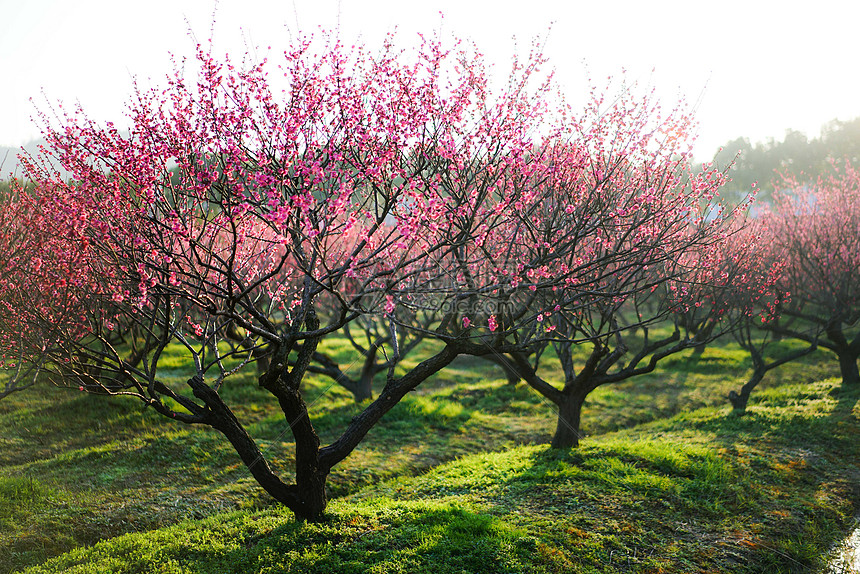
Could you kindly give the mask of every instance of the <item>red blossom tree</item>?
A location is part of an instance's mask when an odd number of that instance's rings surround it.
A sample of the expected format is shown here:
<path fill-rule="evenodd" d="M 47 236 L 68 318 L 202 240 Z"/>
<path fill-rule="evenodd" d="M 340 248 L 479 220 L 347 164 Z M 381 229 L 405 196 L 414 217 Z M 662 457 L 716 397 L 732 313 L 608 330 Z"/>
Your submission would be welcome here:
<path fill-rule="evenodd" d="M 566 448 L 579 444 L 581 410 L 587 396 L 598 387 L 652 371 L 661 359 L 729 331 L 735 327 L 730 305 L 741 303 L 726 296 L 725 291 L 746 290 L 764 297 L 774 280 L 742 273 L 739 254 L 729 254 L 722 248 L 742 226 L 745 206 L 727 210 L 716 201 L 726 175 L 710 166 L 695 174 L 688 169 L 690 118 L 677 108 L 664 116 L 651 96 L 636 97 L 627 92 L 610 104 L 597 96 L 582 118 L 567 120 L 568 135 L 543 151 L 541 185 L 525 186 L 532 190 L 501 210 L 498 220 L 489 215 L 480 224 L 490 228 L 486 238 L 455 252 L 453 274 L 462 279 L 458 297 L 484 300 L 483 308 L 497 311 L 466 319 L 473 328 L 484 328 L 483 347 L 474 351 L 503 354 L 505 348 L 517 349 L 508 355 L 518 374 L 558 408 L 558 425 L 551 445 Z M 560 387 L 540 376 L 550 347 L 560 362 L 565 379 Z M 582 345 L 588 348 L 587 359 L 580 364 L 574 359 Z M 654 338 L 654 327 L 669 322 L 672 328 Z"/>
<path fill-rule="evenodd" d="M 34 385 L 41 357 L 37 349 L 44 346 L 28 339 L 26 333 L 17 333 L 5 327 L 21 319 L 21 300 L 16 297 L 26 292 L 33 274 L 41 272 L 41 261 L 31 259 L 30 251 L 39 239 L 31 234 L 36 227 L 32 222 L 38 210 L 18 181 L 13 179 L 6 188 L 0 191 L 0 251 L 3 255 L 0 261 L 0 348 L 4 352 L 0 358 L 0 367 L 7 367 L 0 392 L 0 398 Z M 27 310 L 33 308 L 28 305 Z"/>
<path fill-rule="evenodd" d="M 749 353 L 752 366 L 752 372 L 747 382 L 737 391 L 732 390 L 728 396 L 734 411 L 739 414 L 745 411 L 751 394 L 768 372 L 790 362 L 798 359 L 816 350 L 820 331 L 813 324 L 810 331 L 804 332 L 810 344 L 804 347 L 778 353 L 773 349 L 779 338 L 775 336 L 773 329 L 780 317 L 781 309 L 790 305 L 790 298 L 787 292 L 781 290 L 779 286 L 786 264 L 782 251 L 772 235 L 767 218 L 758 218 L 754 223 L 740 233 L 725 247 L 738 263 L 738 267 L 745 276 L 754 278 L 751 284 L 767 284 L 775 286 L 765 297 L 758 292 L 745 289 L 733 289 L 726 292 L 730 299 L 726 304 L 731 313 L 736 313 L 736 327 L 731 334 L 739 345 Z"/>
<path fill-rule="evenodd" d="M 302 396 L 302 380 L 312 365 L 320 340 L 369 315 L 388 324 L 395 362 L 398 354 L 398 307 L 446 284 L 453 250 L 472 237 L 473 223 L 497 187 L 512 195 L 526 193 L 522 188 L 505 189 L 506 180 L 519 180 L 539 158 L 531 156 L 533 127 L 541 124 L 547 85 L 531 86 L 541 58 L 515 66 L 511 80 L 497 97 L 490 99 L 479 54 L 458 48 L 446 52 L 437 41 L 425 41 L 415 54 L 401 54 L 389 42 L 378 55 L 326 39 L 303 39 L 285 53 L 279 69 L 288 85 L 281 96 L 270 89 L 266 63 L 242 67 L 217 62 L 207 50 L 199 49 L 199 77 L 190 79 L 176 72 L 164 91 L 138 90 L 130 109 L 131 133 L 90 122 L 81 110 L 46 117 L 47 157 L 25 159 L 25 171 L 37 184 L 39 224 L 34 239 L 25 241 L 30 267 L 41 261 L 42 275 L 10 270 L 2 349 L 21 363 L 55 372 L 67 384 L 87 392 L 135 397 L 165 417 L 184 423 L 208 425 L 224 434 L 265 490 L 304 519 L 320 519 L 326 505 L 325 483 L 328 473 L 405 394 L 453 360 L 461 351 L 455 339 L 400 377 L 390 367 L 384 389 L 330 446 L 321 447 Z M 268 361 L 258 381 L 277 400 L 296 442 L 296 470 L 292 485 L 278 477 L 220 392 L 246 364 L 264 357 Z M 183 386 L 163 380 L 159 362 L 169 344 L 184 349 L 197 371 Z M 52 295 L 50 308 L 34 308 L 26 296 L 30 289 Z M 133 350 L 117 344 L 115 330 L 133 331 Z M 452 175 L 468 166 L 473 180 L 459 182 Z M 427 296 L 421 304 L 442 307 L 445 301 Z M 53 163 L 73 174 L 66 182 Z"/>
<path fill-rule="evenodd" d="M 860 355 L 860 331 L 856 329 L 860 314 L 860 172 L 848 161 L 840 165 L 834 165 L 831 175 L 820 177 L 815 184 L 803 183 L 791 176 L 785 178 L 780 186 L 784 191 L 777 193 L 771 212 L 764 216 L 771 231 L 773 244 L 787 264 L 779 287 L 791 297 L 780 308 L 782 320 L 765 325 L 772 333 L 793 337 L 832 351 L 837 355 L 844 385 L 860 386 L 860 373 L 857 362 Z"/>

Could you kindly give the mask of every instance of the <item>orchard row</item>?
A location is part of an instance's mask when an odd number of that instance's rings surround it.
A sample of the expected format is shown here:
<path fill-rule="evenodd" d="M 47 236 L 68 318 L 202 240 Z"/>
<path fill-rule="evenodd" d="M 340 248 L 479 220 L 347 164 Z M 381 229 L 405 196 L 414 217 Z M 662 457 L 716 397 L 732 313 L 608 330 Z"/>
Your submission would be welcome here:
<path fill-rule="evenodd" d="M 426 40 L 412 53 L 389 43 L 376 53 L 326 37 L 298 40 L 278 62 L 239 66 L 198 46 L 196 77 L 174 72 L 163 90 L 138 89 L 129 108 L 130 131 L 92 123 L 81 110 L 56 109 L 42 116 L 48 145 L 41 157 L 22 157 L 30 189 L 14 184 L 0 214 L 0 348 L 7 371 L 6 394 L 30 386 L 40 373 L 85 392 L 135 397 L 168 419 L 211 426 L 225 435 L 261 486 L 302 519 L 320 519 L 326 505 L 325 478 L 400 399 L 461 355 L 486 356 L 529 384 L 557 407 L 558 423 L 552 445 L 561 448 L 578 445 L 582 403 L 596 388 L 649 372 L 664 358 L 732 333 L 753 356 L 754 378 L 731 399 L 741 409 L 764 372 L 793 357 L 767 357 L 773 334 L 795 337 L 838 354 L 845 384 L 859 385 L 860 339 L 846 334 L 858 319 L 857 276 L 860 265 L 860 177 L 849 164 L 812 187 L 788 180 L 773 207 L 749 215 L 752 199 L 733 207 L 719 202 L 727 172 L 710 165 L 691 170 L 691 117 L 682 106 L 664 111 L 652 94 L 594 90 L 584 111 L 572 110 L 561 98 L 540 54 L 514 63 L 508 80 L 495 89 L 478 53 L 466 46 Z M 252 364 L 283 413 L 296 441 L 295 481 L 282 481 L 219 391 Z M 301 382 L 309 372 L 330 376 L 367 405 L 332 444 L 322 446 L 309 416 Z M 196 371 L 182 388 L 165 380 L 159 362 L 169 345 L 183 349 Z M 357 367 L 340 364 L 318 346 L 331 336 L 346 337 L 355 345 Z M 401 361 L 426 341 L 435 351 L 407 370 Z M 547 377 L 547 356 L 559 361 L 564 381 Z M 381 393 L 373 399 L 371 381 L 381 373 L 387 378 Z"/>

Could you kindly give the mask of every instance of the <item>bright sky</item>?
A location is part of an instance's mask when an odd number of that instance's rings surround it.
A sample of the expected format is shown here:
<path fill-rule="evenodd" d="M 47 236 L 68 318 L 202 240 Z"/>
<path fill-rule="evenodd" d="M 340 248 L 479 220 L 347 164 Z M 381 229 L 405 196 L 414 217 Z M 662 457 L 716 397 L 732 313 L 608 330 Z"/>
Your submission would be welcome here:
<path fill-rule="evenodd" d="M 474 40 L 502 76 L 507 70 L 516 37 L 521 47 L 551 29 L 545 49 L 572 103 L 584 102 L 590 76 L 600 81 L 627 68 L 628 76 L 654 87 L 670 103 L 683 96 L 696 103 L 700 127 L 697 154 L 700 159 L 711 157 L 719 145 L 744 134 L 754 141 L 782 137 L 788 127 L 816 136 L 821 125 L 835 118 L 846 120 L 860 116 L 860 76 L 858 72 L 860 3 L 842 0 L 794 1 L 727 0 L 720 1 L 622 0 L 521 0 L 517 2 L 469 0 L 219 0 L 216 13 L 215 44 L 219 52 L 244 53 L 246 43 L 279 52 L 293 33 L 338 26 L 347 41 L 359 37 L 376 47 L 384 33 L 397 28 L 399 37 L 412 44 L 418 31 L 431 32 L 438 29 Z M 169 54 L 192 55 L 195 41 L 189 37 L 189 27 L 201 42 L 210 36 L 214 0 L 148 0 L 141 2 L 110 0 L 0 0 L 0 145 L 21 145 L 40 136 L 31 119 L 35 104 L 45 110 L 43 92 L 50 101 L 80 102 L 92 118 L 122 123 L 124 108 L 132 93 L 132 77 L 160 86 L 171 66 Z"/>

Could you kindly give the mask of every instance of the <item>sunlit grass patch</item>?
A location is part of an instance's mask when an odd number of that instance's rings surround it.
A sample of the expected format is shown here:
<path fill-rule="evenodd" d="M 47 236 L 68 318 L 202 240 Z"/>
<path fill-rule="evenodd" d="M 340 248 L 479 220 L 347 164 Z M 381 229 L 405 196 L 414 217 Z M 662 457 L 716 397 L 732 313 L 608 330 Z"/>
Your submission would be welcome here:
<path fill-rule="evenodd" d="M 535 546 L 535 541 L 499 519 L 459 505 L 429 501 L 406 503 L 333 505 L 327 522 L 319 524 L 297 523 L 279 511 L 251 514 L 230 514 L 191 523 L 187 522 L 152 533 L 127 535 L 85 550 L 73 551 L 30 572 L 92 572 L 94 566 L 101 572 L 367 572 L 512 572 L 528 566 Z"/>

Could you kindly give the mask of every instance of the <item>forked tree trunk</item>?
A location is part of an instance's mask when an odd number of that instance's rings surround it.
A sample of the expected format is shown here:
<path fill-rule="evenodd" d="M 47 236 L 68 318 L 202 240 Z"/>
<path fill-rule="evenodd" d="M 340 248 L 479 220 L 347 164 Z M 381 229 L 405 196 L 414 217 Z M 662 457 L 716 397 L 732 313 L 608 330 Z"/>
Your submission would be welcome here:
<path fill-rule="evenodd" d="M 316 521 L 323 520 L 327 501 L 325 486 L 330 469 L 349 455 L 375 423 L 409 392 L 450 363 L 459 354 L 449 346 L 414 367 L 400 378 L 389 378 L 380 396 L 351 421 L 342 435 L 330 445 L 322 448 L 299 390 L 300 377 L 307 369 L 315 350 L 316 341 L 307 340 L 291 372 L 282 371 L 286 357 L 273 356 L 274 371 L 263 376 L 259 384 L 275 395 L 293 433 L 296 444 L 296 484 L 284 485 L 268 466 L 254 443 L 242 428 L 240 433 L 230 424 L 225 425 L 232 434 L 225 432 L 242 455 L 243 460 L 261 485 L 278 500 L 290 508 L 299 520 Z M 318 322 L 308 320 L 308 329 L 318 328 Z M 234 421 L 231 413 L 226 419 Z"/>
<path fill-rule="evenodd" d="M 309 417 L 308 411 L 300 390 L 302 380 L 309 367 L 320 338 L 308 338 L 303 343 L 299 351 L 292 369 L 287 369 L 287 356 L 289 347 L 279 349 L 269 358 L 276 366 L 259 379 L 260 386 L 271 392 L 276 398 L 295 439 L 295 455 L 296 483 L 291 488 L 294 500 L 286 503 L 299 519 L 313 521 L 322 520 L 327 503 L 325 484 L 329 469 L 320 466 L 320 441 Z M 319 329 L 319 322 L 314 309 L 310 307 L 305 318 L 305 327 L 311 330 Z"/>
<path fill-rule="evenodd" d="M 557 426 L 553 437 L 551 443 L 552 448 L 564 449 L 578 447 L 581 435 L 580 434 L 581 413 L 584 402 L 584 398 L 577 395 L 565 395 L 558 407 L 558 411 Z"/>
<path fill-rule="evenodd" d="M 741 413 L 745 412 L 751 393 L 764 377 L 766 373 L 766 370 L 763 366 L 755 369 L 747 383 L 742 386 L 739 394 L 733 390 L 729 393 L 728 397 L 734 411 Z"/>
<path fill-rule="evenodd" d="M 195 396 L 203 401 L 206 406 L 204 422 L 224 434 L 230 442 L 258 484 L 274 498 L 289 508 L 302 520 L 319 520 L 326 505 L 324 484 L 326 476 L 314 477 L 312 472 L 307 471 L 315 465 L 308 465 L 307 456 L 299 465 L 301 447 L 297 443 L 297 480 L 295 485 L 285 484 L 271 468 L 257 445 L 215 390 L 210 388 L 200 378 L 194 377 L 189 382 Z"/>
<path fill-rule="evenodd" d="M 365 356 L 360 373 L 357 378 L 352 378 L 340 368 L 338 363 L 323 353 L 313 352 L 314 365 L 309 366 L 309 371 L 327 376 L 352 394 L 355 402 L 360 403 L 373 398 L 373 382 L 375 375 L 386 369 L 386 364 L 379 364 L 376 359 L 380 345 L 373 345 Z"/>
<path fill-rule="evenodd" d="M 753 366 L 753 372 L 747 383 L 741 388 L 740 393 L 731 390 L 728 397 L 736 413 L 744 413 L 751 393 L 764 377 L 767 372 L 787 363 L 798 359 L 817 350 L 817 341 L 813 341 L 809 347 L 791 352 L 770 362 L 766 362 L 762 351 L 747 339 L 746 343 L 740 343 L 749 351 Z"/>

